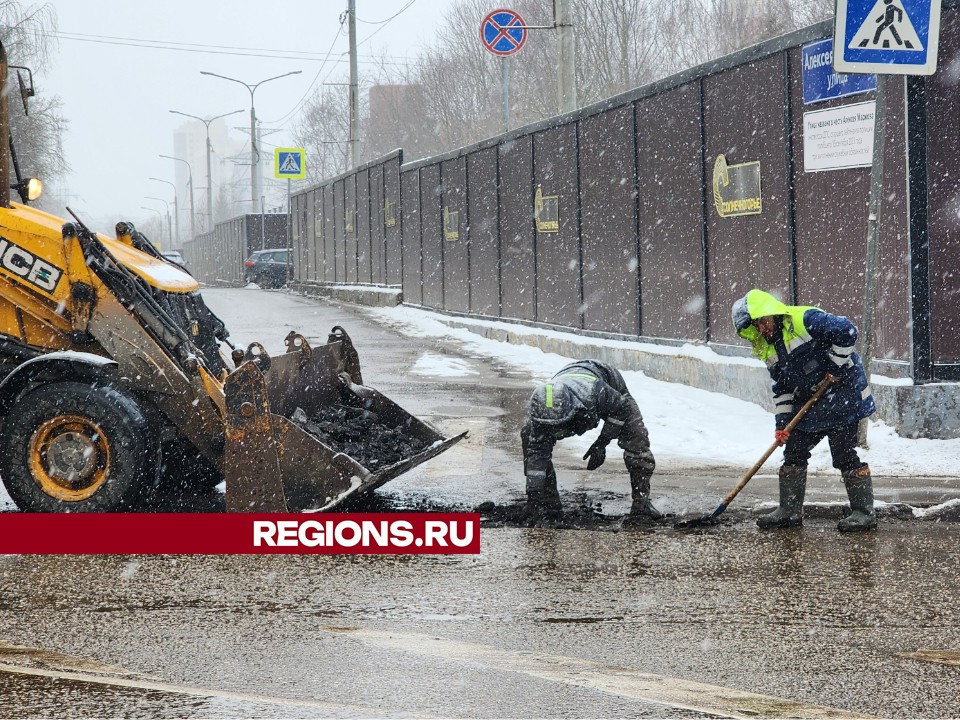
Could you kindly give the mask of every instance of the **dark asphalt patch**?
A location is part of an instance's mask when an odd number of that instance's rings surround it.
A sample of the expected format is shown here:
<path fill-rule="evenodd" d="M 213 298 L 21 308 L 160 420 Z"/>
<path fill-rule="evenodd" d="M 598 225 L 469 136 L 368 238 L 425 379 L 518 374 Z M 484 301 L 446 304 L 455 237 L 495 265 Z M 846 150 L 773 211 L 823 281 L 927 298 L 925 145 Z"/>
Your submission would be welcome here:
<path fill-rule="evenodd" d="M 404 433 L 402 428 L 389 426 L 381 421 L 377 414 L 369 410 L 342 405 L 333 405 L 322 409 L 310 417 L 302 412 L 294 413 L 292 420 L 306 431 L 334 450 L 344 453 L 355 459 L 362 465 L 371 470 L 389 466 L 414 456 L 426 448 L 428 443 Z"/>

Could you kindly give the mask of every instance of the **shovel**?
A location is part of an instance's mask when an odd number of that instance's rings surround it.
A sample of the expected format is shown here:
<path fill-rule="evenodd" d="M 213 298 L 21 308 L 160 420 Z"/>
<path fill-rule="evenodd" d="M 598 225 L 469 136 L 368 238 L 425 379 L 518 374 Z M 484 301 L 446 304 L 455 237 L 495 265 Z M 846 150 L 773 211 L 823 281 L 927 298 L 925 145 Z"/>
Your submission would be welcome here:
<path fill-rule="evenodd" d="M 713 524 L 718 516 L 724 512 L 729 505 L 779 446 L 779 443 L 775 441 L 765 452 L 759 460 L 751 467 L 740 481 L 712 513 L 705 515 L 680 520 L 674 523 L 674 528 L 683 529 L 697 527 L 707 524 Z M 838 378 L 828 374 L 817 386 L 813 395 L 800 409 L 785 428 L 788 432 L 793 430 L 807 412 L 825 393 L 832 383 L 836 382 Z"/>

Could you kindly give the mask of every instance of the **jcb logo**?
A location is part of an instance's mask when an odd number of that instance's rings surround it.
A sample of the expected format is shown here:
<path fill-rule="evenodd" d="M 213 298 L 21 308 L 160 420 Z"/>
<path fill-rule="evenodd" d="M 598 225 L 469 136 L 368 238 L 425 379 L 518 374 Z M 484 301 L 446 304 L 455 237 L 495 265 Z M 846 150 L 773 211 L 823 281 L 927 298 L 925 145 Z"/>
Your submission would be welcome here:
<path fill-rule="evenodd" d="M 61 269 L 48 263 L 8 240 L 0 236 L 0 267 L 22 278 L 42 290 L 53 293 L 63 273 Z"/>

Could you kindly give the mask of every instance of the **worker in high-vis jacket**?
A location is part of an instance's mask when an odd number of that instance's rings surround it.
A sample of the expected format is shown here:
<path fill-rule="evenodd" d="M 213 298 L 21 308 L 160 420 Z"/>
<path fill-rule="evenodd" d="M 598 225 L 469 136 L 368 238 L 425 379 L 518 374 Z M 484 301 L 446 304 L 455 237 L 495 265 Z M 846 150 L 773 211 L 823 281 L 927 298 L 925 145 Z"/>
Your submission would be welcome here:
<path fill-rule="evenodd" d="M 664 516 L 650 502 L 650 481 L 655 465 L 648 434 L 637 403 L 630 394 L 621 373 L 608 364 L 595 360 L 582 360 L 568 365 L 555 374 L 549 382 L 541 384 L 535 389 L 529 403 L 528 420 L 521 432 L 528 505 L 533 511 L 555 512 L 562 509 L 552 457 L 553 449 L 558 440 L 576 435 L 582 435 L 604 422 L 599 436 L 583 457 L 591 471 L 601 466 L 606 459 L 606 446 L 615 439 L 623 450 L 624 463 L 630 475 L 632 498 L 630 517 L 637 520 L 658 520 Z"/>
<path fill-rule="evenodd" d="M 862 363 L 854 348 L 859 331 L 848 318 L 831 314 L 812 306 L 788 306 L 763 290 L 753 289 L 732 305 L 732 320 L 737 333 L 751 343 L 755 355 L 765 362 L 771 377 L 775 411 L 775 439 L 784 449 L 784 462 L 779 471 L 779 508 L 758 518 L 757 524 L 764 529 L 798 526 L 802 524 L 808 462 L 813 448 L 824 438 L 828 440 L 834 466 L 841 472 L 851 510 L 851 514 L 839 521 L 838 529 L 843 532 L 876 529 L 871 471 L 868 465 L 860 460 L 856 447 L 859 421 L 873 414 L 876 410 Z M 790 433 L 786 429 L 794 414 L 814 394 L 814 389 L 829 374 L 836 379 L 826 392 L 808 411 Z"/>

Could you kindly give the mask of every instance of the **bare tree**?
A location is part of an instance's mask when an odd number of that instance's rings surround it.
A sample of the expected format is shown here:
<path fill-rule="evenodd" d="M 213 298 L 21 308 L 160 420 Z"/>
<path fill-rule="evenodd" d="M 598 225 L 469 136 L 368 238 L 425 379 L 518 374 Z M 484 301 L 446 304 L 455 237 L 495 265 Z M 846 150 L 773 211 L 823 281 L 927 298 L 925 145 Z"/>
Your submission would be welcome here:
<path fill-rule="evenodd" d="M 322 87 L 304 104 L 304 109 L 294 127 L 294 138 L 298 145 L 304 148 L 310 160 L 306 165 L 307 180 L 311 183 L 316 183 L 323 179 L 343 172 L 349 167 L 349 126 L 350 110 L 347 95 L 344 88 L 332 87 Z"/>
<path fill-rule="evenodd" d="M 790 0 L 789 3 L 793 17 L 798 28 L 807 26 L 833 17 L 835 12 L 835 0 Z"/>
<path fill-rule="evenodd" d="M 578 85 L 583 89 L 581 101 L 591 102 L 620 93 L 649 82 L 657 77 L 664 49 L 660 40 L 659 31 L 662 3 L 652 0 L 623 0 L 613 3 L 602 0 L 581 0 L 574 7 L 574 21 L 578 31 Z"/>
<path fill-rule="evenodd" d="M 17 150 L 19 164 L 24 175 L 38 177 L 48 184 L 65 175 L 69 168 L 63 151 L 62 138 L 66 123 L 61 111 L 61 102 L 58 97 L 38 95 L 29 100 L 29 114 L 25 115 L 24 108 L 19 97 L 17 73 L 22 71 L 12 69 L 8 76 L 7 86 L 2 91 L 8 95 L 11 129 Z M 10 64 L 29 67 L 35 78 L 41 74 L 53 48 L 52 34 L 56 26 L 56 15 L 52 5 L 26 6 L 16 0 L 0 0 L 0 33 Z"/>
<path fill-rule="evenodd" d="M 832 0 L 578 0 L 572 5 L 578 52 L 577 73 L 580 105 L 587 105 L 830 16 Z M 386 57 L 360 79 L 371 98 L 363 117 L 362 155 L 367 161 L 402 146 L 407 160 L 439 154 L 501 133 L 501 60 L 484 49 L 478 37 L 480 22 L 490 9 L 488 0 L 455 0 L 447 6 L 438 44 L 423 51 L 408 68 L 387 62 Z M 530 30 L 525 47 L 509 58 L 511 126 L 532 123 L 558 114 L 556 34 L 549 30 Z M 313 182 L 344 171 L 348 167 L 347 146 L 326 144 L 347 137 L 349 110 L 345 93 L 320 89 L 309 101 L 297 129 L 297 139 L 316 159 L 309 171 Z M 553 21 L 553 0 L 514 0 L 511 5 L 529 25 L 550 25 Z"/>

